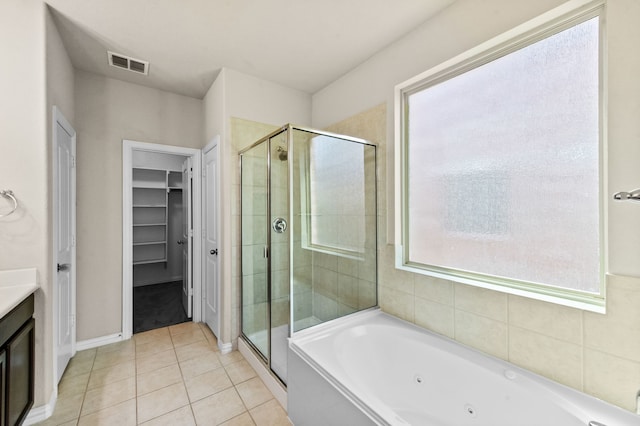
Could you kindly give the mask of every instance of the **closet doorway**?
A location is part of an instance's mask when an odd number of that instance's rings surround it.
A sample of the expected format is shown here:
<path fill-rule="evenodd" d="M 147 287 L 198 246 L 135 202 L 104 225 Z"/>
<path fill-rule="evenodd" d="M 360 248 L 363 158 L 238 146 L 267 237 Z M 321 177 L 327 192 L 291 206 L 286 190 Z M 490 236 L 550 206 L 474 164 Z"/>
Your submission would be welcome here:
<path fill-rule="evenodd" d="M 129 338 L 132 334 L 191 320 L 199 321 L 201 314 L 198 303 L 192 303 L 201 297 L 199 274 L 193 272 L 200 270 L 199 260 L 201 249 L 200 238 L 193 237 L 200 234 L 199 210 L 200 197 L 191 195 L 200 193 L 200 173 L 193 173 L 201 169 L 201 150 L 125 140 L 123 146 L 123 339 Z"/>

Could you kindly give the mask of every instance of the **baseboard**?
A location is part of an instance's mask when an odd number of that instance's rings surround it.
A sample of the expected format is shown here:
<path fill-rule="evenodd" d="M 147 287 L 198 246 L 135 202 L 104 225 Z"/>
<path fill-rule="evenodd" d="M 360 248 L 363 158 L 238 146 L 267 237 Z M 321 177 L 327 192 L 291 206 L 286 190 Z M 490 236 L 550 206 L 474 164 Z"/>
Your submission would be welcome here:
<path fill-rule="evenodd" d="M 287 392 L 277 379 L 270 373 L 264 363 L 259 359 L 242 338 L 238 338 L 238 349 L 240 352 L 257 373 L 260 378 L 275 397 L 283 408 L 287 411 Z"/>
<path fill-rule="evenodd" d="M 117 333 L 115 334 L 79 341 L 76 344 L 76 350 L 79 351 L 90 349 L 102 346 L 113 343 L 119 342 L 123 340 L 122 333 Z"/>
<path fill-rule="evenodd" d="M 57 399 L 57 392 L 54 391 L 48 403 L 44 405 L 32 408 L 25 419 L 23 425 L 26 426 L 33 425 L 37 423 L 41 422 L 52 416 L 54 411 Z"/>
<path fill-rule="evenodd" d="M 221 353 L 221 354 L 225 354 L 229 353 L 233 350 L 233 346 L 232 343 L 224 343 L 220 340 L 218 340 L 218 347 Z"/>

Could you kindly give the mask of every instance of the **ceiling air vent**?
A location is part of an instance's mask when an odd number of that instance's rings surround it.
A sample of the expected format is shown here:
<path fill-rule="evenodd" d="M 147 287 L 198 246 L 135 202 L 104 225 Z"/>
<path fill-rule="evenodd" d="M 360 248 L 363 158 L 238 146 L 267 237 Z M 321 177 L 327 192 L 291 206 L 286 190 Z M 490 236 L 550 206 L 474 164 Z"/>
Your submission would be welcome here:
<path fill-rule="evenodd" d="M 141 74 L 148 75 L 149 62 L 137 59 L 132 58 L 125 55 L 119 54 L 109 51 L 108 52 L 108 57 L 110 65 L 115 67 L 128 70 L 137 73 Z"/>

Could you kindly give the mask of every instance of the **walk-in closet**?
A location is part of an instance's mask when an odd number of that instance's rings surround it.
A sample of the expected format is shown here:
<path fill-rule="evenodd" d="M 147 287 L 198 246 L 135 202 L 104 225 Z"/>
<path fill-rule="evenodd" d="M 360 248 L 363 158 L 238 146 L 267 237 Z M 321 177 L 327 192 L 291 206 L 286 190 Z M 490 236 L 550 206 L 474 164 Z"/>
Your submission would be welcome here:
<path fill-rule="evenodd" d="M 170 154 L 140 151 L 134 151 L 132 160 L 132 208 L 133 298 L 133 332 L 136 333 L 188 321 L 191 315 L 183 304 L 183 285 L 186 254 L 185 221 L 185 203 L 190 202 L 186 196 L 185 185 L 190 185 L 188 170 L 188 157 Z"/>

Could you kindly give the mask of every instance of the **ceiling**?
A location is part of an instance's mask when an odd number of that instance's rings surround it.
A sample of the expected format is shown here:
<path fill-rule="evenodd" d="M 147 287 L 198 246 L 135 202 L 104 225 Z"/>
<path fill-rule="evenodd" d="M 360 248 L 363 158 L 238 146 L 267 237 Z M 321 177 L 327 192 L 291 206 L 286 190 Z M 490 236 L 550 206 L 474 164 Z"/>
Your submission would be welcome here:
<path fill-rule="evenodd" d="M 201 99 L 221 69 L 225 67 L 312 94 L 334 81 L 392 42 L 398 39 L 456 0 L 45 0 L 51 7 L 54 19 L 74 66 L 79 69 Z M 150 62 L 149 75 L 145 76 L 108 66 L 107 50 Z"/>

